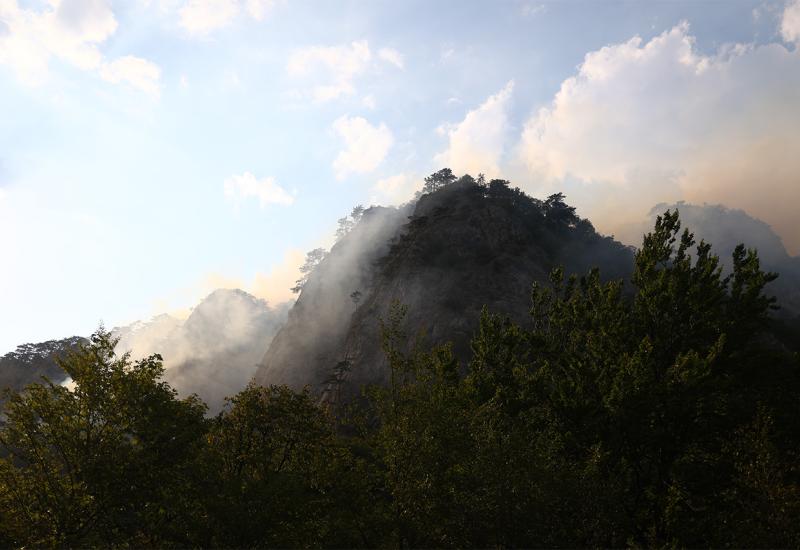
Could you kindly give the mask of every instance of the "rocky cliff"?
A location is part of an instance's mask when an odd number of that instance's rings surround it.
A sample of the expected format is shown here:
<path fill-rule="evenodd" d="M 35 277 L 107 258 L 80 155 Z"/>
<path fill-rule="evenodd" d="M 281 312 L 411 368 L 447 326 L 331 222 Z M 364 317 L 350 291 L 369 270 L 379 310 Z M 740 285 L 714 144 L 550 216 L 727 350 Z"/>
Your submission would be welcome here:
<path fill-rule="evenodd" d="M 535 200 L 498 179 L 484 186 L 467 177 L 420 198 L 414 205 L 403 210 L 370 209 L 355 229 L 339 241 L 310 277 L 283 328 L 276 335 L 255 377 L 260 384 L 310 385 L 314 390 L 324 390 L 337 364 L 345 360 L 351 364 L 343 394 L 353 396 L 362 384 L 386 382 L 388 372 L 380 346 L 379 319 L 386 316 L 394 299 L 408 306 L 407 327 L 414 327 L 428 343 L 453 342 L 456 355 L 465 358 L 483 306 L 521 321 L 527 316 L 530 304 L 529 293 L 533 281 L 546 281 L 552 268 L 561 265 L 568 272 L 585 273 L 591 266 L 599 266 L 606 278 L 627 277 L 632 264 L 632 250 L 609 238 L 599 235 L 587 220 L 579 219 L 559 194 L 545 201 Z M 362 294 L 356 302 L 350 295 L 356 290 Z"/>

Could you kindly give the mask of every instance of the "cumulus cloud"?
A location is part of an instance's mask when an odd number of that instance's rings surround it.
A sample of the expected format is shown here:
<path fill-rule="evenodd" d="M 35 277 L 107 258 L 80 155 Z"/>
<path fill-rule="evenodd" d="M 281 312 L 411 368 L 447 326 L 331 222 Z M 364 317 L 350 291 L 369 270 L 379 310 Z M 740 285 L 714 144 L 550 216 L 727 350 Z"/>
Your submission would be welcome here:
<path fill-rule="evenodd" d="M 315 102 L 321 103 L 352 95 L 356 92 L 354 80 L 371 67 L 375 57 L 367 41 L 363 40 L 344 45 L 330 46 L 312 46 L 296 50 L 291 54 L 287 63 L 287 73 L 294 78 L 304 78 L 312 81 L 308 93 Z M 396 50 L 385 48 L 378 51 L 378 60 L 403 68 L 403 56 Z"/>
<path fill-rule="evenodd" d="M 654 203 L 682 199 L 694 202 L 715 202 L 742 209 L 773 224 L 793 251 L 800 249 L 800 229 L 796 221 L 796 205 L 800 203 L 800 141 L 797 137 L 800 126 L 800 105 L 796 91 L 800 89 L 800 51 L 790 52 L 781 44 L 726 46 L 711 56 L 698 53 L 687 24 L 681 24 L 645 43 L 640 37 L 587 54 L 576 75 L 564 81 L 552 102 L 535 113 L 526 124 L 520 147 L 521 158 L 540 184 L 578 189 L 578 202 L 587 205 L 582 213 L 593 218 L 604 231 L 614 231 L 647 211 Z"/>
<path fill-rule="evenodd" d="M 501 175 L 500 162 L 505 148 L 509 127 L 507 111 L 513 88 L 513 81 L 509 81 L 500 91 L 490 97 L 476 109 L 470 111 L 459 124 L 439 126 L 437 133 L 448 136 L 448 148 L 434 157 L 437 165 L 450 167 L 457 173 L 469 173 L 475 175 L 481 172 L 493 177 Z"/>
<path fill-rule="evenodd" d="M 167 6 L 161 5 L 162 11 L 170 12 L 170 8 L 177 7 L 178 21 L 181 28 L 191 35 L 203 37 L 221 29 L 231 26 L 237 18 L 242 16 L 249 17 L 258 21 L 262 21 L 275 5 L 275 0 L 185 0 L 177 6 Z"/>
<path fill-rule="evenodd" d="M 781 34 L 785 41 L 790 42 L 794 42 L 800 44 L 800 0 L 790 0 L 786 5 L 782 17 L 780 30 Z"/>
<path fill-rule="evenodd" d="M 118 25 L 108 0 L 51 0 L 41 9 L 26 9 L 19 6 L 17 0 L 1 0 L 0 8 L 0 63 L 10 66 L 22 81 L 34 85 L 43 83 L 47 79 L 49 60 L 54 57 L 81 70 L 99 73 L 101 77 L 112 82 L 127 82 L 151 94 L 157 87 L 159 71 L 153 63 L 129 55 L 108 63 L 98 47 L 116 32 Z"/>
<path fill-rule="evenodd" d="M 333 166 L 337 179 L 343 179 L 352 173 L 368 173 L 377 168 L 385 158 L 394 141 L 392 133 L 383 122 L 378 126 L 373 126 L 365 119 L 361 117 L 350 117 L 345 115 L 336 120 L 332 126 L 335 133 L 344 141 L 345 149 L 339 152 L 333 163 Z"/>
<path fill-rule="evenodd" d="M 275 2 L 272 0 L 247 0 L 245 4 L 245 10 L 251 17 L 259 21 L 263 20 L 267 14 L 273 7 Z"/>
<path fill-rule="evenodd" d="M 238 0 L 189 0 L 179 10 L 179 25 L 191 34 L 206 34 L 229 25 L 239 13 L 240 7 Z"/>
<path fill-rule="evenodd" d="M 274 178 L 268 177 L 259 180 L 251 172 L 245 172 L 244 174 L 232 176 L 225 180 L 224 185 L 224 192 L 226 197 L 238 204 L 240 202 L 249 198 L 258 198 L 261 209 L 270 204 L 274 204 L 288 206 L 294 202 L 294 197 L 287 192 L 286 190 L 276 183 Z"/>
<path fill-rule="evenodd" d="M 100 74 L 103 79 L 113 83 L 126 82 L 135 88 L 153 96 L 159 96 L 159 81 L 161 72 L 159 67 L 153 63 L 144 59 L 133 56 L 125 56 L 104 65 L 100 70 Z"/>
<path fill-rule="evenodd" d="M 42 11 L 21 8 L 15 0 L 0 2 L 0 20 L 5 24 L 5 32 L 0 35 L 0 62 L 11 66 L 23 80 L 38 84 L 45 77 L 49 58 L 55 56 L 82 70 L 93 70 L 101 64 L 102 56 L 96 47 L 115 32 L 118 24 L 108 3 L 102 0 L 65 0 L 52 2 Z"/>

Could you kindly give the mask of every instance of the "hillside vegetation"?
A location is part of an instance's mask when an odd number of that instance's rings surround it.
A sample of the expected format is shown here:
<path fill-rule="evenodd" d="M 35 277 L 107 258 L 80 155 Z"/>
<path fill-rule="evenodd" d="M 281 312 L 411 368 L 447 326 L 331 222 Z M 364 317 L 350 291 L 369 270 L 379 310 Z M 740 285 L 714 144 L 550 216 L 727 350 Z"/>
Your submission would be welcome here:
<path fill-rule="evenodd" d="M 355 226 L 344 232 L 328 254 L 311 251 L 317 263 L 307 277 L 287 321 L 275 337 L 254 379 L 261 385 L 286 384 L 298 390 L 308 385 L 315 391 L 325 388 L 340 363 L 348 363 L 341 390 L 344 397 L 354 398 L 363 384 L 387 384 L 389 373 L 380 344 L 379 319 L 387 316 L 395 299 L 408 307 L 409 342 L 422 334 L 430 344 L 452 343 L 455 356 L 465 365 L 470 357 L 470 340 L 477 329 L 482 307 L 505 314 L 518 323 L 526 320 L 530 304 L 530 286 L 534 281 L 546 282 L 553 266 L 563 266 L 568 273 L 584 273 L 596 265 L 607 280 L 630 277 L 633 250 L 597 233 L 588 220 L 580 218 L 559 193 L 541 201 L 528 196 L 507 181 L 455 177 L 447 168 L 429 176 L 426 191 L 417 201 L 398 209 L 372 208 L 365 210 Z"/>
<path fill-rule="evenodd" d="M 800 359 L 773 331 L 771 285 L 775 275 L 762 271 L 756 251 L 735 247 L 726 272 L 708 245 L 682 230 L 677 212 L 667 210 L 657 221 L 629 262 L 624 281 L 591 268 L 576 277 L 557 267 L 544 282 L 534 272 L 518 291 L 527 295 L 524 319 L 487 307 L 467 321 L 475 326 L 465 352 L 448 343 L 430 345 L 411 306 L 395 299 L 378 321 L 373 344 L 383 351 L 380 363 L 362 368 L 381 370 L 383 383 L 365 386 L 359 400 L 321 399 L 318 390 L 252 385 L 230 398 L 220 415 L 207 419 L 205 405 L 196 397 L 181 399 L 162 378 L 164 369 L 157 354 L 137 361 L 115 355 L 115 339 L 102 330 L 60 362 L 75 384 L 73 390 L 55 384 L 35 383 L 9 400 L 0 439 L 0 544 L 11 546 L 258 547 L 563 547 L 676 546 L 795 547 L 800 545 L 800 422 Z M 563 233 L 599 239 L 557 195 L 531 212 L 544 239 Z M 434 202 L 427 222 L 418 222 L 426 201 L 420 199 L 407 234 L 395 243 L 396 253 L 424 259 L 427 250 L 417 234 L 436 219 Z M 325 388 L 328 395 L 343 392 L 349 368 L 341 367 Z M 390 258 L 376 267 L 386 278 L 405 268 Z M 503 200 L 529 200 L 500 182 Z M 304 285 L 324 284 L 315 270 Z M 350 301 L 350 309 L 368 307 L 367 299 Z M 524 254 L 528 233 L 522 232 L 519 251 Z M 459 263 L 458 251 L 446 263 Z"/>

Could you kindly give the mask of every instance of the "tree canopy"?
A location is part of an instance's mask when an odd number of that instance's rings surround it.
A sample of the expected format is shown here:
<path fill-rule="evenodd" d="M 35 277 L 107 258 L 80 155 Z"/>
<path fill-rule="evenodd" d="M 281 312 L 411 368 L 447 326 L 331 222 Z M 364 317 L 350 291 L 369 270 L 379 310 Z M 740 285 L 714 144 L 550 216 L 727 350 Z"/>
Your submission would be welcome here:
<path fill-rule="evenodd" d="M 405 326 L 405 307 L 397 303 L 383 321 L 381 335 L 391 384 L 365 388 L 363 400 L 332 406 L 309 389 L 247 386 L 217 417 L 208 419 L 198 398 L 180 399 L 165 382 L 159 355 L 136 361 L 114 355 L 114 340 L 102 329 L 61 363 L 75 386 L 39 383 L 10 398 L 0 433 L 0 540 L 6 546 L 416 547 L 653 546 L 794 547 L 800 545 L 800 422 L 800 359 L 771 337 L 769 284 L 776 276 L 761 270 L 757 253 L 740 246 L 733 253 L 731 273 L 724 273 L 710 246 L 682 230 L 677 212 L 666 211 L 636 253 L 632 280 L 603 282 L 597 269 L 576 277 L 555 268 L 549 284 L 532 286 L 530 320 L 518 325 L 499 313 L 483 310 L 468 365 L 459 364 L 449 345 L 406 344 L 418 327 Z M 575 213 L 556 194 L 545 202 L 547 215 L 570 225 Z M 496 191 L 513 198 L 514 190 L 493 181 Z M 359 365 L 340 365 L 339 377 Z"/>

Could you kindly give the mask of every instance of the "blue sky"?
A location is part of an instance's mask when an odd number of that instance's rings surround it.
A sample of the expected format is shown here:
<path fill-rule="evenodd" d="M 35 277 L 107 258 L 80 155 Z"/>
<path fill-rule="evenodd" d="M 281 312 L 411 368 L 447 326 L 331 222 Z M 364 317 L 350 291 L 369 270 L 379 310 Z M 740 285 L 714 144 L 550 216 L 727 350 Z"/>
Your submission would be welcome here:
<path fill-rule="evenodd" d="M 792 252 L 800 250 L 800 235 L 792 206 L 800 203 L 800 1 L 447 1 L 93 0 L 0 1 L 0 354 L 23 342 L 90 333 L 102 319 L 110 327 L 166 311 L 184 311 L 217 286 L 239 286 L 275 302 L 286 299 L 305 250 L 330 245 L 336 222 L 356 204 L 397 204 L 412 196 L 423 176 L 441 167 L 508 178 L 535 196 L 561 190 L 604 232 L 635 240 L 631 229 L 657 201 L 680 199 L 742 207 L 772 224 Z"/>

